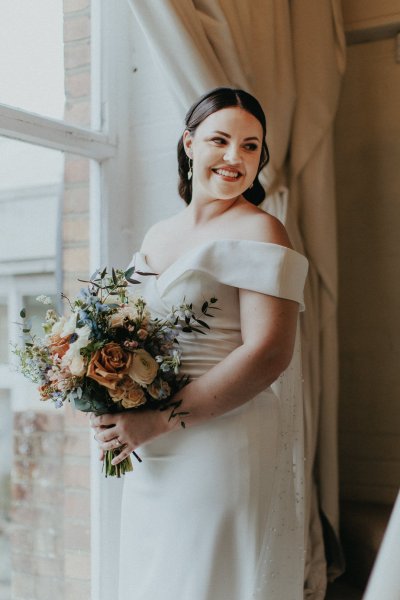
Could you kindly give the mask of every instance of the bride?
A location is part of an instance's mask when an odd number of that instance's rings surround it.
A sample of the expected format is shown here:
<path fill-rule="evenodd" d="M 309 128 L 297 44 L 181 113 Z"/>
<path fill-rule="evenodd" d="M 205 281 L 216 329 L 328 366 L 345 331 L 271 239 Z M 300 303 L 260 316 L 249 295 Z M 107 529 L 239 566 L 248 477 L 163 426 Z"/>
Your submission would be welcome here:
<path fill-rule="evenodd" d="M 297 359 L 291 362 L 308 261 L 292 249 L 285 229 L 278 220 L 257 207 L 265 195 L 257 176 L 268 160 L 265 116 L 257 100 L 245 91 L 219 87 L 202 96 L 187 112 L 185 130 L 178 144 L 179 192 L 188 206 L 178 214 L 153 226 L 146 235 L 140 252 L 135 253 L 132 263 L 141 271 L 154 271 L 158 277 L 143 277 L 139 290 L 154 315 L 164 317 L 172 306 L 191 301 L 197 314 L 206 298 L 217 297 L 219 310 L 209 319 L 210 331 L 206 336 L 182 334 L 179 339 L 182 351 L 182 372 L 190 375 L 190 381 L 174 399 L 182 401 L 186 427 L 182 430 L 179 419 L 168 420 L 168 411 L 133 412 L 90 417 L 101 452 L 123 446 L 115 464 L 138 448 L 144 462 L 124 478 L 121 534 L 119 600 L 300 600 L 303 596 L 303 567 L 301 405 Z M 290 386 L 282 385 L 289 372 Z"/>

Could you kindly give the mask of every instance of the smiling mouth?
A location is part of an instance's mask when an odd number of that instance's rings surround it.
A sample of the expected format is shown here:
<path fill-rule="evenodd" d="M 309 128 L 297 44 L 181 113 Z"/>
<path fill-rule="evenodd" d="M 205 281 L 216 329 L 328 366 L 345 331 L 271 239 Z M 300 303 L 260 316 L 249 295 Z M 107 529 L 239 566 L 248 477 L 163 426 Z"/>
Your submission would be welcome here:
<path fill-rule="evenodd" d="M 220 176 L 224 178 L 224 179 L 235 180 L 239 179 L 242 175 L 239 171 L 221 168 L 217 169 L 213 169 L 213 172 Z"/>

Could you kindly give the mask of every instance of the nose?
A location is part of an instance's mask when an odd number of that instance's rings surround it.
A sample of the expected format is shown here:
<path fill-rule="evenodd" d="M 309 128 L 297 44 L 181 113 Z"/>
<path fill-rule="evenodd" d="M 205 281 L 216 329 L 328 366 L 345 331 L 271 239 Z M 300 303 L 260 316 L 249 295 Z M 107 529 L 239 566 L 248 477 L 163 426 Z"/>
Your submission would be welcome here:
<path fill-rule="evenodd" d="M 235 144 L 230 144 L 226 149 L 226 151 L 224 155 L 224 160 L 232 164 L 237 164 L 241 162 L 241 156 L 239 147 Z"/>

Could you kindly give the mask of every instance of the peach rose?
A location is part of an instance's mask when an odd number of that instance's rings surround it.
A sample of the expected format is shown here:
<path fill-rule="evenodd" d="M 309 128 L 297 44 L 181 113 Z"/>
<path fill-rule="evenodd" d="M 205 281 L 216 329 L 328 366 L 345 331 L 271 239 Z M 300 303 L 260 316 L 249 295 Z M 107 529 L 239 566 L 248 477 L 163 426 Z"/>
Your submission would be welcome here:
<path fill-rule="evenodd" d="M 121 401 L 123 408 L 135 408 L 145 403 L 146 399 L 143 389 L 127 375 L 118 384 L 114 390 L 110 390 L 109 393 L 114 402 Z"/>
<path fill-rule="evenodd" d="M 88 365 L 87 376 L 95 380 L 100 384 L 114 391 L 117 385 L 124 377 L 127 372 L 130 368 L 133 360 L 133 355 L 125 350 L 116 342 L 110 342 L 95 352 Z"/>
<path fill-rule="evenodd" d="M 138 349 L 133 354 L 133 358 L 128 373 L 132 380 L 143 386 L 146 386 L 152 383 L 155 378 L 158 371 L 158 364 L 148 352 L 143 349 Z"/>
<path fill-rule="evenodd" d="M 111 315 L 110 320 L 110 327 L 115 328 L 123 327 L 125 323 L 125 319 L 134 320 L 137 316 L 137 311 L 133 308 L 129 306 L 124 306 L 118 310 L 118 311 Z"/>
<path fill-rule="evenodd" d="M 63 357 L 69 349 L 70 346 L 69 341 L 70 335 L 63 337 L 57 334 L 50 336 L 50 342 L 49 347 L 52 355 L 58 355 L 59 359 Z"/>

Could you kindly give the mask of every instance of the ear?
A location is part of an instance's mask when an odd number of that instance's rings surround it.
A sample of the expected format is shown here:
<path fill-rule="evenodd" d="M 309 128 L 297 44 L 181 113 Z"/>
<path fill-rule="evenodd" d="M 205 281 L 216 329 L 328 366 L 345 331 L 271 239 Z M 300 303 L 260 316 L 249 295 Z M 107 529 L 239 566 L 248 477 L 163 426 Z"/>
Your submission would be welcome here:
<path fill-rule="evenodd" d="M 186 153 L 189 158 L 193 158 L 192 146 L 193 140 L 191 133 L 187 130 L 185 130 L 182 137 L 183 145 Z"/>

